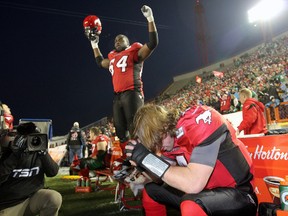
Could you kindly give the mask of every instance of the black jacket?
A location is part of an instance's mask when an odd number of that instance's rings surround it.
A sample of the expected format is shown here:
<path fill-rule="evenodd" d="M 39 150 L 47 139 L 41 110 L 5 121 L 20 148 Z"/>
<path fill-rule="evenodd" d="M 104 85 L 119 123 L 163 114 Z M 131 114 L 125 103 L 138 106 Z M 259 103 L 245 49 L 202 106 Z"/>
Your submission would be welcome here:
<path fill-rule="evenodd" d="M 37 152 L 29 152 L 13 153 L 9 148 L 9 152 L 2 156 L 0 163 L 0 210 L 16 205 L 22 202 L 26 199 L 31 196 L 40 189 L 44 188 L 44 174 L 48 177 L 52 177 L 58 174 L 59 167 L 55 161 L 51 157 L 48 153 L 45 155 L 41 155 Z"/>
<path fill-rule="evenodd" d="M 83 131 L 76 127 L 72 127 L 68 135 L 67 140 L 67 144 L 70 148 L 71 146 L 78 147 L 83 146 L 85 145 L 85 141 L 83 135 Z"/>

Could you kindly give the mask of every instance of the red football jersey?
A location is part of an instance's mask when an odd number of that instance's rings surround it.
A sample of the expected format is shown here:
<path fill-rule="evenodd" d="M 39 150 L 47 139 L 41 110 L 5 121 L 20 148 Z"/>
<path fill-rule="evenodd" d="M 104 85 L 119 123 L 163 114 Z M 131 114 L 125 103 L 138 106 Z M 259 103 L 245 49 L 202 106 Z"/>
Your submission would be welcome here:
<path fill-rule="evenodd" d="M 110 60 L 109 70 L 112 76 L 112 80 L 113 84 L 114 92 L 118 93 L 129 90 L 139 89 L 142 93 L 143 89 L 143 85 L 141 77 L 142 77 L 143 62 L 139 63 L 138 60 L 138 51 L 143 45 L 139 43 L 134 43 L 124 50 L 120 52 L 116 52 L 115 50 L 111 51 L 108 55 L 108 59 Z"/>
<path fill-rule="evenodd" d="M 110 140 L 111 139 L 107 136 L 103 134 L 98 135 L 94 140 L 92 140 L 91 144 L 92 142 L 92 152 L 91 157 L 93 157 L 97 156 L 98 151 L 97 148 L 97 144 L 100 142 L 106 141 L 108 145 L 108 143 Z"/>
<path fill-rule="evenodd" d="M 236 131 L 228 121 L 219 113 L 211 107 L 203 106 L 194 106 L 186 111 L 179 120 L 177 124 L 177 129 L 174 147 L 172 151 L 168 152 L 162 152 L 163 156 L 177 161 L 178 165 L 185 166 L 190 162 L 203 164 L 214 167 L 214 169 L 205 188 L 209 189 L 217 187 L 235 187 L 251 181 L 252 184 L 253 170 L 252 161 L 246 148 L 240 140 L 236 138 Z M 233 161 L 237 161 L 237 163 L 230 163 Z"/>
<path fill-rule="evenodd" d="M 229 95 L 227 96 L 223 96 L 225 97 L 220 98 L 220 110 L 221 112 L 225 111 L 229 111 L 230 110 L 231 102 L 231 96 Z"/>

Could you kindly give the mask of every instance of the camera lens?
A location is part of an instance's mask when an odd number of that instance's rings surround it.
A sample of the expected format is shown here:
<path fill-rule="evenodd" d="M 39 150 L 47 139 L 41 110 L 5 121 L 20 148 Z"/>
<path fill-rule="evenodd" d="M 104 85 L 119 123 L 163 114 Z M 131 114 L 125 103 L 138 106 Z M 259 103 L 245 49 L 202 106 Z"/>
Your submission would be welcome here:
<path fill-rule="evenodd" d="M 41 143 L 41 138 L 38 136 L 34 136 L 31 141 L 31 144 L 34 146 L 39 146 Z"/>

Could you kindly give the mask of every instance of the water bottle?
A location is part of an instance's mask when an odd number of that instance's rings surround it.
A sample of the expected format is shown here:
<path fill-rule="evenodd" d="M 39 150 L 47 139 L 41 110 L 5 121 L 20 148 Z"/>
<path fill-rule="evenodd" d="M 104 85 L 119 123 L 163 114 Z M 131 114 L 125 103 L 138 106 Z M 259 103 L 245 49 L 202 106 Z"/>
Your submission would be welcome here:
<path fill-rule="evenodd" d="M 82 176 L 81 179 L 81 187 L 85 187 L 85 180 Z"/>
<path fill-rule="evenodd" d="M 91 182 L 90 178 L 87 178 L 86 181 L 86 187 L 90 187 L 91 186 Z"/>
<path fill-rule="evenodd" d="M 76 186 L 79 187 L 81 186 L 81 178 L 78 178 L 77 181 Z"/>
<path fill-rule="evenodd" d="M 286 176 L 284 181 L 280 181 L 279 189 L 280 195 L 281 210 L 286 211 L 288 211 L 288 176 Z"/>

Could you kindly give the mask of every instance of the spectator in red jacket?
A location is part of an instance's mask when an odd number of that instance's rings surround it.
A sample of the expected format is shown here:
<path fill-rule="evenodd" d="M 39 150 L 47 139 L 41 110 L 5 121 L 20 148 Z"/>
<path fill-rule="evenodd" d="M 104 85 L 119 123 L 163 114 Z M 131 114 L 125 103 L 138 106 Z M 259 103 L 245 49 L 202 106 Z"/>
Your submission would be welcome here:
<path fill-rule="evenodd" d="M 244 131 L 244 135 L 251 134 L 267 133 L 266 120 L 264 114 L 264 108 L 265 108 L 264 104 L 260 102 L 253 98 L 252 97 L 252 93 L 248 88 L 244 88 L 239 91 L 239 101 L 243 104 L 242 111 L 242 115 L 243 119 L 239 126 L 238 125 L 237 134 L 238 136 L 243 129 Z"/>

